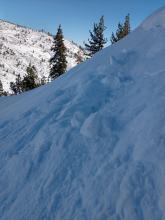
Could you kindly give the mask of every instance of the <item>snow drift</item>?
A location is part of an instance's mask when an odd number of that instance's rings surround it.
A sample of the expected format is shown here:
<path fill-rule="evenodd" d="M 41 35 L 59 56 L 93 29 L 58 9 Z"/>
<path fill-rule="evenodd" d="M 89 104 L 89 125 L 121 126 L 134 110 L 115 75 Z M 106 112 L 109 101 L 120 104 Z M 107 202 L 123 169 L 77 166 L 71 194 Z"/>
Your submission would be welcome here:
<path fill-rule="evenodd" d="M 126 38 L 113 46 L 107 48 L 88 61 L 79 65 L 52 83 L 21 95 L 12 97 L 4 97 L 0 99 L 0 219 L 5 220 L 11 219 L 16 220 L 28 219 L 39 220 L 132 220 L 161 220 L 165 219 L 165 131 L 165 24 L 165 6 L 150 17 Z"/>

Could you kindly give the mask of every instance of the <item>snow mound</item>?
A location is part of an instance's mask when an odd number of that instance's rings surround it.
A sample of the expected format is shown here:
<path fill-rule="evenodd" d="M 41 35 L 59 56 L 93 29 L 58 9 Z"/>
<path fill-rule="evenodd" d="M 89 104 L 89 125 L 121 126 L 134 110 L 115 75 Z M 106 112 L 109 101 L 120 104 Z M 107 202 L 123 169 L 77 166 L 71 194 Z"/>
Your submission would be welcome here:
<path fill-rule="evenodd" d="M 163 7 L 162 7 L 154 13 L 143 22 L 142 27 L 147 30 L 155 28 L 159 28 L 161 27 L 165 28 L 165 6 Z"/>
<path fill-rule="evenodd" d="M 88 61 L 77 66 L 66 74 L 49 84 L 18 96 L 0 98 L 0 220 L 20 220 L 24 219 L 31 220 L 135 220 L 165 220 L 165 159 L 165 64 L 164 60 L 165 54 L 165 29 L 156 28 L 152 32 L 139 27 L 127 37 L 118 43 L 102 51 Z"/>

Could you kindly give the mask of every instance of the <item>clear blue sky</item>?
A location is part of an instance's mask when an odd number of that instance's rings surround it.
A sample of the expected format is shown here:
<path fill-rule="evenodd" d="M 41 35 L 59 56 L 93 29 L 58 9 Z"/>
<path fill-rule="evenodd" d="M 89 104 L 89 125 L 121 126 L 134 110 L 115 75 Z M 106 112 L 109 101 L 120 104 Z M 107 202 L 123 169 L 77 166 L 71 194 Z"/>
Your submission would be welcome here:
<path fill-rule="evenodd" d="M 134 28 L 147 16 L 154 11 L 165 4 L 164 0 L 0 0 L 0 19 L 4 19 L 9 21 L 37 29 L 44 29 L 54 34 L 56 31 L 58 24 L 62 24 L 63 29 L 65 37 L 66 38 L 82 44 L 83 41 L 86 41 L 89 35 L 89 29 L 92 29 L 93 23 L 98 21 L 101 15 L 105 15 L 105 23 L 107 27 L 106 33 L 106 37 L 109 39 L 111 32 L 115 30 L 118 22 L 123 20 L 123 19 L 127 13 L 130 13 L 132 26 Z"/>

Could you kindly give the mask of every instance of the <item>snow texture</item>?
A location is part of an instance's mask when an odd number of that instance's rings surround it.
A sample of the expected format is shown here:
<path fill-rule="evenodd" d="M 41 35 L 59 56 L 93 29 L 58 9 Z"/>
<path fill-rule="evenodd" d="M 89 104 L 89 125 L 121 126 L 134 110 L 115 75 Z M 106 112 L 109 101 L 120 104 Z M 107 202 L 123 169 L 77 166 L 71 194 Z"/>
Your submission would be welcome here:
<path fill-rule="evenodd" d="M 5 220 L 92 220 L 165 220 L 165 214 L 165 94 L 165 46 L 164 42 L 165 36 L 165 27 L 156 22 L 156 20 L 162 24 L 165 20 L 165 8 L 155 13 L 127 37 L 116 44 L 103 50 L 91 59 L 79 65 L 53 82 L 34 90 L 17 96 L 0 98 L 0 219 Z M 148 23 L 151 28 L 146 28 Z"/>
<path fill-rule="evenodd" d="M 36 67 L 39 79 L 44 76 L 48 78 L 50 70 L 49 60 L 52 55 L 51 48 L 53 41 L 53 37 L 49 34 L 42 31 L 37 31 L 1 20 L 0 21 L 0 80 L 2 81 L 3 85 L 5 91 L 10 92 L 10 82 L 15 81 L 16 75 L 20 74 L 22 78 L 26 73 L 27 67 L 30 63 Z M 65 39 L 64 42 L 67 49 L 67 63 L 68 61 L 67 68 L 68 70 L 77 65 L 76 55 L 82 56 L 82 58 L 85 58 L 84 51 L 75 43 Z"/>
<path fill-rule="evenodd" d="M 156 12 L 147 19 L 145 21 L 142 25 L 144 29 L 149 30 L 149 29 L 158 28 L 160 27 L 165 28 L 165 21 L 164 16 L 165 6 L 163 7 Z"/>

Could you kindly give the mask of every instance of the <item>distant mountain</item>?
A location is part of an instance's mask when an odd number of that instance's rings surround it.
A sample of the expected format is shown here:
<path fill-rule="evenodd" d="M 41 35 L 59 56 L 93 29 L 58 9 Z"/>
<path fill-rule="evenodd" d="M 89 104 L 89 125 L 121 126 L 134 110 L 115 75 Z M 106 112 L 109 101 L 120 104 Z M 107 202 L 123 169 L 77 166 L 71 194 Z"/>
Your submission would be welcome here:
<path fill-rule="evenodd" d="M 53 41 L 53 37 L 49 34 L 43 31 L 39 31 L 28 28 L 8 22 L 0 20 L 0 79 L 3 84 L 4 90 L 9 91 L 10 83 L 11 81 L 15 81 L 15 78 L 17 74 L 24 76 L 26 72 L 26 69 L 29 64 L 30 63 L 36 67 L 39 77 L 46 76 L 46 78 L 49 74 L 49 60 L 51 56 L 51 50 L 50 50 Z M 68 70 L 77 65 L 77 56 L 85 57 L 83 49 L 75 43 L 71 41 L 65 39 L 64 42 L 67 48 L 67 52 Z"/>

